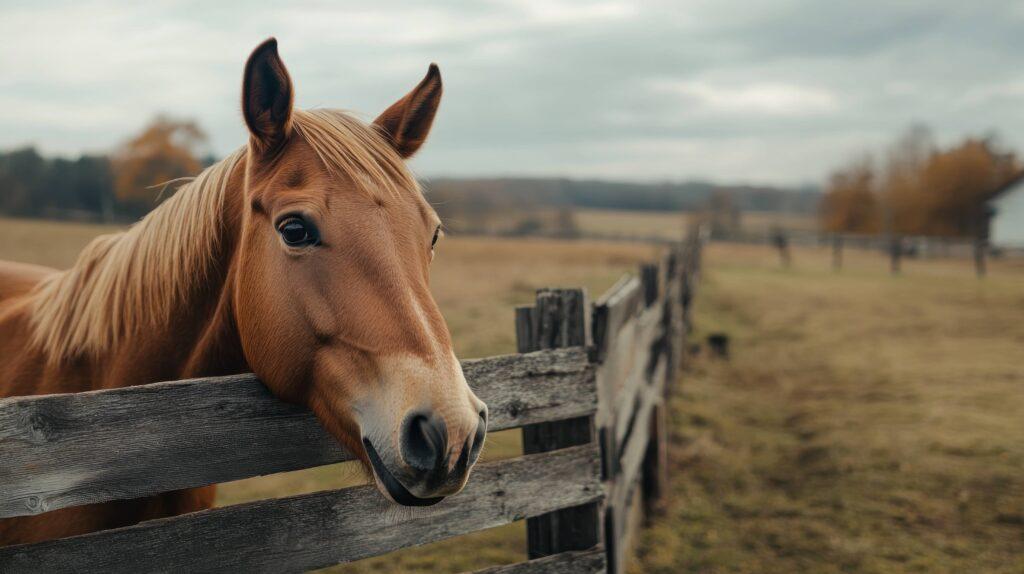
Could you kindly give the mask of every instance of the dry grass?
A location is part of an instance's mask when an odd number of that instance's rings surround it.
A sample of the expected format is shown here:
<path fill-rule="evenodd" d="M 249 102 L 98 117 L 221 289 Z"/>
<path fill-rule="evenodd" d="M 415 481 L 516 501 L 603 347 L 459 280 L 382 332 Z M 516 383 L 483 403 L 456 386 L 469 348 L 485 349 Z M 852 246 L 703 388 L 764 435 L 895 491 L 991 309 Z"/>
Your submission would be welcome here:
<path fill-rule="evenodd" d="M 814 231 L 818 230 L 818 219 L 813 215 L 786 213 L 758 212 L 744 212 L 741 216 L 741 225 L 744 232 L 751 234 L 767 234 L 774 228 L 778 227 L 789 230 Z"/>
<path fill-rule="evenodd" d="M 674 398 L 676 448 L 672 454 L 673 491 L 664 517 L 644 535 L 636 571 L 667 572 L 1020 572 L 1024 570 L 1024 374 L 1020 355 L 1024 339 L 1024 268 L 1010 263 L 995 263 L 988 279 L 977 281 L 966 262 L 909 262 L 901 277 L 889 277 L 883 257 L 872 253 L 847 253 L 847 267 L 840 275 L 830 271 L 827 251 L 795 250 L 795 268 L 781 271 L 771 250 L 755 247 L 713 246 L 706 255 L 707 269 L 695 313 L 700 334 L 721 330 L 731 335 L 734 353 L 730 363 L 699 359 Z"/>
<path fill-rule="evenodd" d="M 122 227 L 106 225 L 80 224 L 41 220 L 19 219 L 0 217 L 0 260 L 6 260 L 24 262 L 59 268 L 66 268 L 73 264 L 82 248 L 92 239 L 98 235 L 120 231 Z"/>
<path fill-rule="evenodd" d="M 576 224 L 583 234 L 594 234 L 653 237 L 669 240 L 680 240 L 684 237 L 685 227 L 693 214 L 682 212 L 661 212 L 593 209 L 578 209 L 573 211 Z"/>
<path fill-rule="evenodd" d="M 651 237 L 669 240 L 682 240 L 686 225 L 695 214 L 683 212 L 661 212 L 585 209 L 580 209 L 573 212 L 577 226 L 583 234 L 597 234 Z M 812 215 L 763 212 L 744 212 L 740 220 L 743 231 L 752 235 L 766 235 L 772 228 L 779 227 L 791 230 L 813 231 L 818 229 L 818 219 Z"/>

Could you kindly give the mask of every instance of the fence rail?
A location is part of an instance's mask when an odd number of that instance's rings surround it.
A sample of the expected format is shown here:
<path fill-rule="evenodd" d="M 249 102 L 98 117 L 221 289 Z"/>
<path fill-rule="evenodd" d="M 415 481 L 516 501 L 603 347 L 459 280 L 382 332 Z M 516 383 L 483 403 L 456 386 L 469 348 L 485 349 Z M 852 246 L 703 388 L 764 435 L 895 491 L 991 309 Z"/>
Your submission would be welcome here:
<path fill-rule="evenodd" d="M 0 399 L 0 486 L 0 517 L 27 515 L 83 504 L 133 498 L 175 490 L 340 462 L 353 459 L 320 425 L 307 409 L 277 400 L 252 374 L 180 381 L 93 392 Z M 489 407 L 491 430 L 503 430 L 541 421 L 585 415 L 595 409 L 594 370 L 582 348 L 463 361 L 464 372 L 471 387 Z"/>
<path fill-rule="evenodd" d="M 699 272 L 700 240 L 696 237 L 672 248 L 660 265 L 644 265 L 637 277 L 625 277 L 592 306 L 582 290 L 540 290 L 534 306 L 517 309 L 518 354 L 462 362 L 468 384 L 490 408 L 490 431 L 523 428 L 524 456 L 478 465 L 464 492 L 430 508 L 396 511 L 369 485 L 223 507 L 60 540 L 0 548 L 0 572 L 90 570 L 110 572 L 183 570 L 301 571 L 374 556 L 527 518 L 530 561 L 479 572 L 622 572 L 632 530 L 629 519 L 636 499 L 652 500 L 664 487 L 664 399 L 680 363 L 694 276 Z M 30 515 L 67 507 L 122 499 L 352 460 L 305 408 L 279 401 L 251 374 L 179 381 L 93 392 L 0 399 L 0 518 Z"/>

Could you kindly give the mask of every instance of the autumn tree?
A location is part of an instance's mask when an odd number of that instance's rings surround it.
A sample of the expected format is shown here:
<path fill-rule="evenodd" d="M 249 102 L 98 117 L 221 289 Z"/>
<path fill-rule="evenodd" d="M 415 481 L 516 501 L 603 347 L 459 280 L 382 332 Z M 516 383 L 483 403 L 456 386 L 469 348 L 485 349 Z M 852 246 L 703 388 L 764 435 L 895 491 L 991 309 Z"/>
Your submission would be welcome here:
<path fill-rule="evenodd" d="M 928 235 L 977 237 L 984 233 L 987 222 L 987 203 L 995 193 L 1019 174 L 1021 167 L 1014 154 L 999 151 L 995 140 L 969 138 L 957 146 L 933 155 L 922 173 L 922 203 L 919 208 L 920 217 L 919 232 Z"/>
<path fill-rule="evenodd" d="M 888 150 L 883 173 L 879 186 L 879 196 L 878 201 L 881 212 L 881 231 L 900 235 L 920 234 L 924 226 L 922 207 L 928 200 L 923 175 L 930 158 L 935 152 L 934 138 L 930 130 L 921 124 L 914 124 L 898 137 Z"/>
<path fill-rule="evenodd" d="M 870 157 L 866 156 L 856 159 L 836 171 L 830 176 L 825 195 L 821 203 L 821 216 L 822 226 L 825 230 L 834 232 L 877 233 L 881 227 L 881 215 L 879 202 L 875 187 L 877 177 Z"/>
<path fill-rule="evenodd" d="M 858 160 L 836 171 L 830 178 L 821 209 L 823 229 L 836 232 L 889 233 L 897 235 L 916 235 L 978 237 L 985 235 L 987 225 L 988 201 L 1003 187 L 1023 173 L 1016 155 L 1002 149 L 994 138 L 969 138 L 948 149 L 937 148 L 928 129 L 916 125 L 906 132 L 889 148 L 881 175 L 876 175 L 869 161 Z"/>
<path fill-rule="evenodd" d="M 158 116 L 137 135 L 128 140 L 113 154 L 112 161 L 115 194 L 119 201 L 143 213 L 156 205 L 162 193 L 162 184 L 179 178 L 196 175 L 204 165 L 200 159 L 207 137 L 194 121 L 173 119 L 165 116 Z"/>

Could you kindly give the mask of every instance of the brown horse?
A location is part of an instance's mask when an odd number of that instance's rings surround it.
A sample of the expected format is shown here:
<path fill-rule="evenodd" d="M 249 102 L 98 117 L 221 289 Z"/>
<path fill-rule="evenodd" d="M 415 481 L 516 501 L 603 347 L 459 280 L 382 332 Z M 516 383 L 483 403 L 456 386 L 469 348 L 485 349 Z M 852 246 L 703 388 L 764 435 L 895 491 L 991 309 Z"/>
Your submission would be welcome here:
<path fill-rule="evenodd" d="M 368 125 L 338 111 L 293 109 L 293 85 L 272 38 L 253 51 L 244 70 L 242 110 L 250 135 L 248 144 L 194 179 L 127 232 L 94 239 L 70 270 L 60 271 L 20 264 L 0 263 L 0 397 L 106 389 L 183 378 L 253 371 L 279 398 L 308 406 L 332 435 L 361 459 L 385 497 L 401 505 L 430 505 L 462 489 L 481 449 L 486 429 L 487 408 L 469 389 L 452 349 L 450 334 L 428 287 L 429 267 L 440 230 L 439 221 L 403 162 L 424 143 L 443 92 L 438 68 L 432 65 L 422 82 Z M 0 521 L 0 545 L 38 541 L 109 528 L 211 507 L 214 486 L 134 500 L 84 506 Z"/>

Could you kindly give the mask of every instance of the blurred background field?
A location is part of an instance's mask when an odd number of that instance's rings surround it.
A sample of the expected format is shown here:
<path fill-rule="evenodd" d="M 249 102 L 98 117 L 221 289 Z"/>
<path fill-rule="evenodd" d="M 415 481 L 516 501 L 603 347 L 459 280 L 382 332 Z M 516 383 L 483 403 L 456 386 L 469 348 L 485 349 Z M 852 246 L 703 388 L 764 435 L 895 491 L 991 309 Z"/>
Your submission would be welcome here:
<path fill-rule="evenodd" d="M 720 331 L 732 338 L 732 358 L 728 362 L 699 357 L 678 385 L 673 401 L 675 451 L 671 451 L 673 491 L 664 516 L 643 536 L 637 572 L 1020 572 L 1024 570 L 1024 379 L 1020 350 L 1024 344 L 1024 264 L 999 262 L 986 279 L 977 281 L 965 260 L 916 262 L 893 278 L 879 253 L 850 251 L 842 273 L 832 271 L 827 249 L 795 249 L 791 269 L 780 269 L 776 252 L 763 246 L 710 245 L 696 310 L 697 336 Z"/>
<path fill-rule="evenodd" d="M 847 249 L 842 272 L 833 272 L 828 248 L 793 247 L 791 268 L 781 267 L 777 251 L 766 246 L 715 243 L 708 247 L 696 314 L 697 340 L 714 331 L 731 336 L 734 356 L 728 363 L 699 355 L 679 383 L 673 402 L 672 492 L 662 516 L 642 537 L 631 569 L 637 572 L 1021 571 L 1024 552 L 1024 376 L 1019 351 L 1024 342 L 1024 264 L 1016 260 L 994 261 L 985 280 L 975 279 L 969 262 L 960 258 L 907 262 L 900 276 L 891 276 L 885 256 L 873 251 Z M 451 328 L 461 358 L 514 352 L 513 307 L 531 301 L 536 287 L 583 285 L 594 297 L 659 249 L 646 243 L 458 236 L 444 239 L 432 270 L 432 287 Z M 525 532 L 519 523 L 334 569 L 338 572 L 456 572 L 525 558 Z M 90 238 L 118 227 L 2 218 L 0 222 L 0 258 L 66 267 Z M 350 463 L 223 484 L 217 500 L 222 505 L 339 487 L 366 481 L 359 468 Z M 668 234 L 681 216 L 618 215 L 624 231 L 661 228 Z M 491 460 L 521 452 L 518 431 L 492 434 L 484 454 Z"/>

